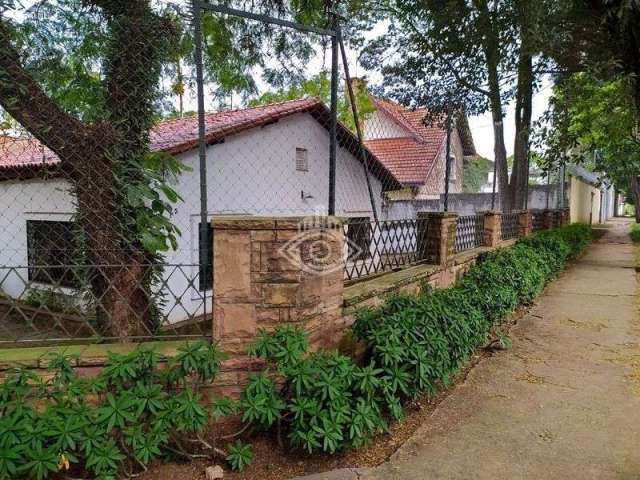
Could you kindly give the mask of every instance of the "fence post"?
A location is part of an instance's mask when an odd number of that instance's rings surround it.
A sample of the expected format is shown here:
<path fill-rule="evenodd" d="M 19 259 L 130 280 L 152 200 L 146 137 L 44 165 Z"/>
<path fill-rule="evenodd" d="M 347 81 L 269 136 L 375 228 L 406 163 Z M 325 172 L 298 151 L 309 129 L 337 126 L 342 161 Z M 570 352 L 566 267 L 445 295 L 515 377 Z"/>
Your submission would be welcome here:
<path fill-rule="evenodd" d="M 533 231 L 533 227 L 532 212 L 529 210 L 523 210 L 519 212 L 518 222 L 519 228 L 519 237 L 523 237 L 529 235 Z"/>
<path fill-rule="evenodd" d="M 568 207 L 564 207 L 562 213 L 562 224 L 565 225 L 569 225 L 571 222 L 570 212 L 570 208 Z"/>
<path fill-rule="evenodd" d="M 501 212 L 495 211 L 488 211 L 484 213 L 484 245 L 488 247 L 494 247 L 500 244 L 501 237 L 501 230 L 502 226 L 501 224 L 502 216 Z"/>
<path fill-rule="evenodd" d="M 456 225 L 458 214 L 453 212 L 418 212 L 418 251 L 422 253 L 422 258 L 431 264 L 438 265 L 446 265 L 447 261 L 455 252 Z"/>
<path fill-rule="evenodd" d="M 332 344 L 336 339 L 335 332 L 342 313 L 344 282 L 344 252 L 345 242 L 341 219 L 330 217 L 315 217 L 313 224 L 305 223 L 304 218 L 220 217 L 212 221 L 215 245 L 214 252 L 213 331 L 214 338 L 219 341 L 223 351 L 233 354 L 242 354 L 260 328 L 272 329 L 281 324 L 296 324 L 308 333 L 312 347 L 336 347 Z"/>

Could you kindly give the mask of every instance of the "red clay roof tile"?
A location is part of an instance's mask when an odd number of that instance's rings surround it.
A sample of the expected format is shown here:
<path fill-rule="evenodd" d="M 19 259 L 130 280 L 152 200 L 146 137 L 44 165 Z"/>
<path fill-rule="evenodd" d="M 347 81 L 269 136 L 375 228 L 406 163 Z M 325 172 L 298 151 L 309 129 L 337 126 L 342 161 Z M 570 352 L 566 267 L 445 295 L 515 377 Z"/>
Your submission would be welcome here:
<path fill-rule="evenodd" d="M 367 140 L 366 145 L 402 184 L 421 185 L 426 183 L 446 139 L 446 131 L 436 126 L 425 125 L 423 121 L 427 113 L 426 109 L 411 110 L 397 103 L 378 97 L 372 97 L 373 102 L 377 109 L 385 113 L 408 133 L 406 137 L 384 138 Z"/>
<path fill-rule="evenodd" d="M 240 133 L 246 130 L 268 124 L 297 113 L 308 112 L 324 127 L 328 129 L 329 111 L 322 101 L 316 98 L 303 98 L 269 105 L 205 114 L 205 131 L 207 144 L 212 144 L 228 136 Z M 27 174 L 19 175 L 20 171 L 33 171 L 42 168 L 54 167 L 61 162 L 57 155 L 34 138 L 0 136 L 0 171 L 11 171 L 16 174 L 12 176 L 3 175 L 3 178 L 28 178 Z M 155 126 L 150 133 L 150 147 L 152 151 L 162 151 L 174 154 L 185 152 L 198 147 L 198 123 L 196 115 L 182 118 L 164 121 Z M 365 149 L 373 174 L 380 178 L 386 188 L 400 188 L 399 183 L 385 166 L 369 150 Z M 350 150 L 353 155 L 360 158 L 357 139 L 353 135 L 344 125 L 339 124 L 338 138 L 341 145 Z"/>

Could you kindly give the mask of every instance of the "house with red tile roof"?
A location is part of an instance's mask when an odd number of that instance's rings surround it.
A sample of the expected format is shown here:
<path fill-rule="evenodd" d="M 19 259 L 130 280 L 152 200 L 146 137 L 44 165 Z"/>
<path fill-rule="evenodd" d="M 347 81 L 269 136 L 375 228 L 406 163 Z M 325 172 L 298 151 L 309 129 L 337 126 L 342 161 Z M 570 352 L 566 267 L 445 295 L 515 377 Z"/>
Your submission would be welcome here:
<path fill-rule="evenodd" d="M 376 110 L 364 121 L 364 134 L 367 147 L 391 172 L 404 188 L 404 195 L 395 198 L 410 199 L 437 199 L 445 189 L 446 147 L 446 130 L 439 126 L 430 124 L 426 119 L 428 111 L 424 108 L 412 110 L 390 100 L 372 96 L 371 100 Z M 464 121 L 452 131 L 451 142 L 451 167 L 449 191 L 453 193 L 462 192 L 463 178 L 463 164 L 465 155 L 475 155 L 472 137 Z"/>
<path fill-rule="evenodd" d="M 300 216 L 313 215 L 327 210 L 329 183 L 329 134 L 330 112 L 320 99 L 308 98 L 269 105 L 207 114 L 205 120 L 208 209 L 210 215 Z M 6 209 L 0 220 L 0 266 L 13 268 L 10 278 L 4 277 L 1 284 L 3 293 L 14 297 L 23 295 L 25 290 L 42 282 L 42 276 L 33 279 L 31 266 L 40 260 L 31 254 L 41 248 L 33 243 L 56 232 L 65 232 L 76 210 L 73 188 L 61 167 L 60 159 L 50 150 L 33 138 L 0 136 L 0 200 Z M 151 150 L 173 154 L 190 169 L 179 175 L 175 189 L 183 200 L 175 204 L 171 222 L 181 231 L 177 249 L 164 255 L 168 264 L 180 266 L 180 270 L 167 272 L 166 284 L 177 299 L 165 306 L 164 311 L 170 321 L 178 321 L 195 314 L 202 308 L 202 291 L 210 288 L 198 281 L 200 190 L 197 117 L 192 116 L 160 122 L 150 133 Z M 362 150 L 352 131 L 339 124 L 336 175 L 336 214 L 345 217 L 372 217 L 372 209 L 364 166 L 368 167 L 370 184 L 377 210 L 381 211 L 385 191 L 400 189 L 402 185 L 391 172 L 390 168 L 368 149 Z"/>

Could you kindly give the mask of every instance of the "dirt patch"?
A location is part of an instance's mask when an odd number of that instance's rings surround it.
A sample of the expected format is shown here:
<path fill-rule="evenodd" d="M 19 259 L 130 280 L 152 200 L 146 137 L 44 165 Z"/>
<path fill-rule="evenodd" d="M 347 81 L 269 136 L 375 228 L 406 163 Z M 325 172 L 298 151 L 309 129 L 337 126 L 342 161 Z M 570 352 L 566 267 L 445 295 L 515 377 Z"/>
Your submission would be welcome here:
<path fill-rule="evenodd" d="M 523 374 L 515 377 L 515 379 L 520 381 L 524 381 L 531 384 L 536 384 L 540 385 L 546 383 L 545 378 L 540 376 L 535 375 L 528 371 L 527 371 Z"/>

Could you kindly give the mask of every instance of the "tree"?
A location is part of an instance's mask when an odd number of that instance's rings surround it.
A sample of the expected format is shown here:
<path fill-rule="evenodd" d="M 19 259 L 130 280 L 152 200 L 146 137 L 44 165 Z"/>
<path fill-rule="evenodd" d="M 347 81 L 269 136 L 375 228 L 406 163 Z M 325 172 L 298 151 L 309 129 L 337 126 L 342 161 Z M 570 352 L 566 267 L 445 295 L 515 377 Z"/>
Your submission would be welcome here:
<path fill-rule="evenodd" d="M 153 104 L 158 95 L 157 85 L 162 59 L 166 53 L 174 30 L 167 18 L 153 11 L 148 1 L 120 2 L 105 0 L 91 1 L 89 15 L 102 16 L 106 23 L 107 39 L 102 46 L 104 54 L 103 69 L 105 73 L 99 103 L 101 121 L 87 122 L 66 111 L 56 100 L 56 93 L 48 94 L 22 62 L 22 56 L 15 43 L 14 28 L 5 16 L 0 21 L 0 104 L 19 123 L 60 158 L 60 169 L 71 181 L 78 211 L 77 220 L 85 235 L 87 260 L 98 267 L 91 275 L 90 280 L 97 303 L 97 316 L 105 332 L 126 338 L 150 333 L 152 314 L 149 289 L 152 273 L 149 267 L 155 254 L 164 248 L 177 232 L 165 216 L 169 205 L 151 190 L 158 176 L 160 160 L 149 157 L 149 133 L 153 119 Z M 175 194 L 165 186 L 169 198 Z M 146 201 L 153 202 L 151 209 L 146 208 Z"/>
<path fill-rule="evenodd" d="M 83 234 L 82 262 L 94 266 L 87 275 L 103 334 L 123 339 L 153 333 L 155 308 L 151 286 L 158 273 L 157 267 L 161 252 L 176 245 L 176 238 L 180 233 L 170 221 L 172 204 L 180 199 L 169 184 L 183 167 L 169 155 L 151 154 L 149 150 L 150 128 L 166 108 L 160 79 L 171 66 L 190 65 L 191 38 L 175 9 L 159 8 L 150 0 L 54 0 L 37 4 L 23 16 L 11 14 L 14 0 L 0 0 L 0 104 L 4 111 L 60 159 L 59 172 L 70 180 L 76 204 L 76 221 Z M 292 62 L 294 58 L 309 58 L 312 52 L 309 41 L 300 41 L 300 34 L 283 32 L 263 23 L 206 15 L 203 19 L 207 81 L 215 83 L 223 93 L 235 89 L 251 92 L 250 69 L 263 64 L 264 76 L 274 82 L 283 82 L 294 72 L 267 66 L 266 55 L 274 62 Z M 274 0 L 260 3 L 259 10 L 320 23 L 324 15 L 324 3 L 319 0 L 301 3 Z M 178 73 L 174 87 L 183 81 Z"/>
<path fill-rule="evenodd" d="M 603 82 L 616 81 L 623 77 L 629 86 L 625 96 L 635 108 L 633 115 L 635 126 L 640 122 L 640 4 L 634 0 L 563 0 L 560 4 L 559 13 L 550 27 L 555 40 L 548 45 L 549 53 L 564 70 L 565 75 L 577 72 L 587 72 L 592 78 Z M 633 164 L 624 169 L 630 176 L 624 183 L 630 186 L 636 200 L 640 195 L 640 178 L 633 162 L 628 160 Z M 633 147 L 639 137 L 636 129 L 631 142 L 626 142 L 627 147 Z M 616 168 L 616 176 L 621 172 Z"/>
<path fill-rule="evenodd" d="M 327 106 L 330 102 L 331 81 L 329 72 L 324 71 L 313 77 L 280 89 L 268 91 L 249 101 L 249 106 L 256 106 L 302 98 L 315 97 L 321 99 Z M 371 113 L 375 112 L 376 108 L 371 99 L 366 80 L 355 77 L 352 82 L 359 120 L 361 124 Z M 347 88 L 338 99 L 338 120 L 354 132 L 356 129 L 352 111 L 349 102 Z"/>
<path fill-rule="evenodd" d="M 511 2 L 479 0 L 468 1 L 432 0 L 418 3 L 399 0 L 390 0 L 384 3 L 382 10 L 390 25 L 388 32 L 369 44 L 363 57 L 364 64 L 372 68 L 383 64 L 382 59 L 389 57 L 389 51 L 402 52 L 380 69 L 385 76 L 385 86 L 389 94 L 412 106 L 425 106 L 432 110 L 444 112 L 448 105 L 452 104 L 472 115 L 490 111 L 493 119 L 494 151 L 503 208 L 510 206 L 509 183 L 504 135 L 504 104 L 512 96 L 511 87 L 516 41 L 511 12 Z"/>
<path fill-rule="evenodd" d="M 637 136 L 637 122 L 635 109 L 633 104 L 634 86 L 627 77 L 622 76 L 604 82 L 585 73 L 580 73 L 564 78 L 556 85 L 551 102 L 551 110 L 548 114 L 546 128 L 542 129 L 545 148 L 544 160 L 548 168 L 566 155 L 572 162 L 581 163 L 593 170 L 605 172 L 619 190 L 629 192 L 633 196 L 636 207 L 637 221 L 640 221 L 640 192 L 637 188 L 637 179 L 640 174 L 640 142 Z"/>
<path fill-rule="evenodd" d="M 477 155 L 475 156 L 465 157 L 464 162 L 463 185 L 463 192 L 468 193 L 476 193 L 480 192 L 482 186 L 486 183 L 488 178 L 490 161 L 482 156 Z"/>
<path fill-rule="evenodd" d="M 528 176 L 528 163 L 532 114 L 532 98 L 547 63 L 540 50 L 543 39 L 544 17 L 555 3 L 549 1 L 531 2 L 527 0 L 430 0 L 418 3 L 399 0 L 386 0 L 382 7 L 383 15 L 391 24 L 388 32 L 369 44 L 365 52 L 364 61 L 367 66 L 374 68 L 390 57 L 394 60 L 380 68 L 385 77 L 385 87 L 391 95 L 408 104 L 443 111 L 452 103 L 471 115 L 490 112 L 493 120 L 494 140 L 494 151 L 502 208 L 507 211 L 512 208 L 523 208 L 525 187 Z M 504 133 L 504 106 L 515 97 L 516 103 L 516 119 L 515 160 L 511 178 L 508 171 Z"/>

